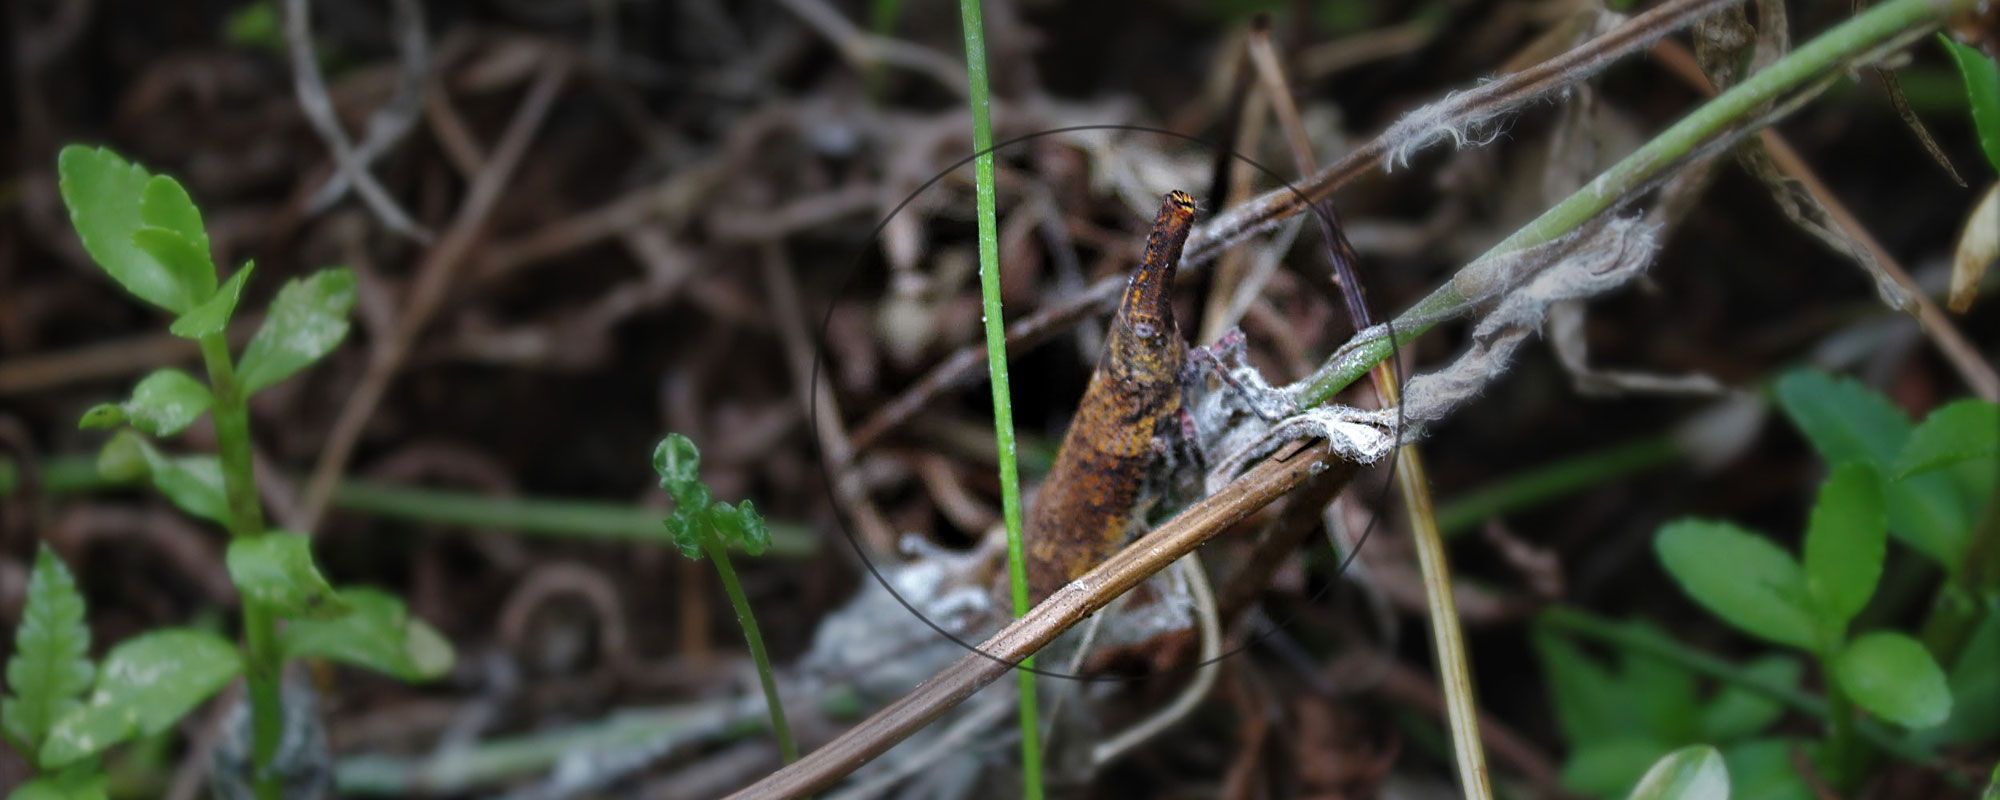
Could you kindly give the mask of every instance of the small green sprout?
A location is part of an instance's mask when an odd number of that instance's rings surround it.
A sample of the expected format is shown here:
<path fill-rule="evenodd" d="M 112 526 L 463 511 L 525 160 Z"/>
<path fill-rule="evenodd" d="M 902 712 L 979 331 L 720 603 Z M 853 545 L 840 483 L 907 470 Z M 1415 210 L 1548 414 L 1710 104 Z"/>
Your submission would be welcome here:
<path fill-rule="evenodd" d="M 714 500 L 710 489 L 698 479 L 700 453 L 692 441 L 677 432 L 662 439 L 653 453 L 653 467 L 677 507 L 663 522 L 677 547 L 690 559 L 701 560 L 705 555 L 715 566 L 743 633 L 759 675 L 773 729 L 785 762 L 796 761 L 798 752 L 787 722 L 773 672 L 754 614 L 745 596 L 728 556 L 732 546 L 754 556 L 764 553 L 771 543 L 767 525 L 747 498 L 734 505 Z"/>

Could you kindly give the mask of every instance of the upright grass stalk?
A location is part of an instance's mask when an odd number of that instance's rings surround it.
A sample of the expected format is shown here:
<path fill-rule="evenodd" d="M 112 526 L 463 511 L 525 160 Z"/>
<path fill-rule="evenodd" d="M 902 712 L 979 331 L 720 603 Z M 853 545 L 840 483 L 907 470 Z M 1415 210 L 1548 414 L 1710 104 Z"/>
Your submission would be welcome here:
<path fill-rule="evenodd" d="M 968 79 L 968 101 L 972 118 L 979 264 L 984 330 L 986 339 L 1004 523 L 1006 532 L 1010 589 L 1014 616 L 1024 615 L 1030 608 L 1022 530 L 1022 511 L 1000 289 L 990 105 L 980 0 L 960 0 Z M 1018 675 L 1023 796 L 1035 800 L 1044 796 L 1033 656 L 1023 658 Z"/>
<path fill-rule="evenodd" d="M 1705 143 L 1755 116 L 1757 109 L 1803 87 L 1844 63 L 1895 40 L 1935 28 L 1950 16 L 1968 10 L 1977 0 L 1888 0 L 1827 31 L 1703 105 L 1481 256 L 1482 260 L 1556 241 L 1622 200 L 1626 194 L 1647 184 Z M 1470 302 L 1448 282 L 1395 320 L 1393 337 L 1378 337 L 1340 354 L 1340 362 L 1323 371 L 1302 398 L 1309 406 L 1324 403 L 1390 355 L 1394 347 L 1412 340 Z"/>
<path fill-rule="evenodd" d="M 263 512 L 256 488 L 252 463 L 246 393 L 238 379 L 225 335 L 218 333 L 200 338 L 200 347 L 211 384 L 212 408 L 228 513 L 228 529 L 233 539 L 265 535 Z M 259 800 L 282 800 L 282 782 L 271 767 L 282 739 L 284 720 L 281 689 L 283 659 L 277 648 L 276 614 L 266 603 L 245 592 L 242 597 L 244 640 L 244 671 L 251 711 L 253 772 L 250 783 Z"/>

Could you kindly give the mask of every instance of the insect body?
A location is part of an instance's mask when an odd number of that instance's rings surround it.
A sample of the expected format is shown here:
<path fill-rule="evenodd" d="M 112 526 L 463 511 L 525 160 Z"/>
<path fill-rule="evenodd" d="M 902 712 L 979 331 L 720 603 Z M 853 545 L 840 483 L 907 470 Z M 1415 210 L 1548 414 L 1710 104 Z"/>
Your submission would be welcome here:
<path fill-rule="evenodd" d="M 1183 425 L 1182 386 L 1188 351 L 1177 330 L 1171 305 L 1171 286 L 1196 207 L 1187 193 L 1175 190 L 1166 195 L 1148 239 L 1144 258 L 1130 282 L 1108 333 L 1106 345 L 1061 446 L 1053 468 L 1039 490 L 1025 529 L 1029 583 L 1037 602 L 1117 551 L 1128 537 L 1141 490 Z"/>

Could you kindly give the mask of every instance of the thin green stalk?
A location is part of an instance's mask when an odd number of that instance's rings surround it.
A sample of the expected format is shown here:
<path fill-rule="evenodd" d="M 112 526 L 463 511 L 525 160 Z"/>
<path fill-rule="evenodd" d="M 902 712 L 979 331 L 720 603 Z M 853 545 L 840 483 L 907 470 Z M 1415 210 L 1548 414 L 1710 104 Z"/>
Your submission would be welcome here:
<path fill-rule="evenodd" d="M 1682 452 L 1672 436 L 1659 434 L 1584 453 L 1524 471 L 1518 471 L 1501 481 L 1451 499 L 1438 511 L 1438 526 L 1447 537 L 1466 531 L 1486 520 L 1512 512 L 1535 507 L 1554 499 L 1628 475 L 1672 463 Z"/>
<path fill-rule="evenodd" d="M 233 538 L 246 538 L 264 535 L 264 518 L 255 483 L 248 423 L 247 398 L 237 378 L 226 339 L 219 333 L 201 338 L 200 347 L 211 384 L 212 408 L 229 517 L 228 528 Z M 246 595 L 242 600 L 246 681 L 251 712 L 253 771 L 250 782 L 259 800 L 281 800 L 283 787 L 280 777 L 271 767 L 282 739 L 284 721 L 281 688 L 282 658 L 277 649 L 276 616 L 266 604 Z"/>
<path fill-rule="evenodd" d="M 1852 789 L 1858 776 L 1862 774 L 1858 760 L 1861 756 L 1861 743 L 1857 738 L 1853 705 L 1838 681 L 1830 679 L 1835 673 L 1836 646 L 1819 655 L 1821 674 L 1830 677 L 1826 682 L 1826 705 L 1828 713 L 1826 729 L 1827 741 L 1827 756 L 1823 766 L 1833 773 L 1828 776 L 1834 786 L 1844 789 Z"/>
<path fill-rule="evenodd" d="M 334 490 L 332 505 L 343 510 L 384 518 L 423 523 L 497 529 L 525 535 L 567 539 L 597 539 L 661 543 L 662 537 L 658 510 L 630 504 L 539 496 L 503 497 L 477 492 L 369 481 L 342 480 Z M 54 495 L 104 491 L 125 487 L 129 482 L 107 480 L 98 472 L 94 458 L 83 456 L 58 456 L 36 463 L 37 490 Z M 768 554 L 791 558 L 806 557 L 818 552 L 819 540 L 812 531 L 797 523 L 766 522 L 772 536 Z M 19 487 L 18 469 L 12 462 L 0 460 L 0 498 L 11 497 Z"/>
<path fill-rule="evenodd" d="M 1703 105 L 1481 256 L 1482 260 L 1555 241 L 1611 207 L 1631 191 L 1646 184 L 1706 142 L 1754 115 L 1759 108 L 1803 87 L 1848 60 L 1902 36 L 1922 32 L 1971 7 L 1976 0 L 1888 0 L 1831 29 Z M 1320 405 L 1361 377 L 1398 347 L 1471 304 L 1449 281 L 1395 320 L 1395 335 L 1365 342 L 1327 365 L 1311 383 L 1302 398 L 1307 405 Z"/>
<path fill-rule="evenodd" d="M 741 587 L 728 555 L 728 550 L 712 531 L 702 534 L 702 547 L 714 565 L 724 587 L 725 592 L 736 614 L 758 674 L 769 712 L 771 722 L 784 763 L 792 763 L 798 759 L 798 750 L 785 715 L 773 672 L 755 616 Z"/>
<path fill-rule="evenodd" d="M 981 290 L 1004 524 L 1006 528 L 1010 590 L 1016 618 L 1030 609 L 1022 531 L 1022 511 L 1000 289 L 990 102 L 980 0 L 960 0 L 968 79 L 968 99 L 973 126 L 975 184 Z M 1018 670 L 1023 794 L 1032 800 L 1039 800 L 1044 795 L 1033 657 L 1022 660 L 1023 670 Z"/>
<path fill-rule="evenodd" d="M 1971 531 L 1971 541 L 1961 562 L 1938 591 L 1922 628 L 1922 638 L 1927 648 L 1943 664 L 1956 663 L 1968 639 L 1989 611 L 1981 598 L 1993 596 L 2000 591 L 2000 495 L 1986 501 L 1983 512 Z"/>

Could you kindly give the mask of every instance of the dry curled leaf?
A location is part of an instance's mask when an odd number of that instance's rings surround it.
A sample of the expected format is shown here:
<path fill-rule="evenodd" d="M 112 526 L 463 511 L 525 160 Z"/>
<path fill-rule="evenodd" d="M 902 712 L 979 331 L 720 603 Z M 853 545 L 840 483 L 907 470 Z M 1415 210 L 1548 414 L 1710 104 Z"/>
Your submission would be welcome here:
<path fill-rule="evenodd" d="M 1969 310 L 1975 298 L 1980 280 L 2000 255 L 2000 182 L 1988 189 L 1967 220 L 1954 255 L 1948 302 L 1949 309 L 1955 313 L 1963 314 Z"/>

